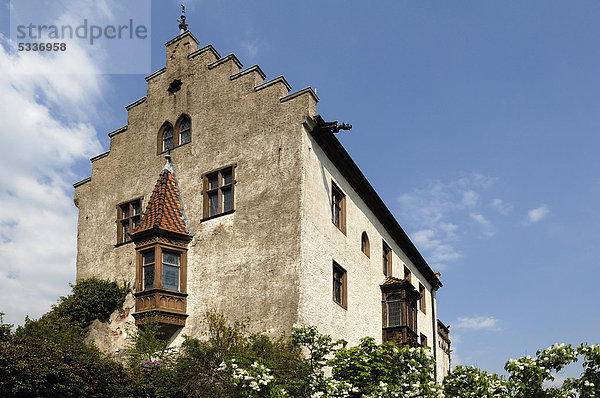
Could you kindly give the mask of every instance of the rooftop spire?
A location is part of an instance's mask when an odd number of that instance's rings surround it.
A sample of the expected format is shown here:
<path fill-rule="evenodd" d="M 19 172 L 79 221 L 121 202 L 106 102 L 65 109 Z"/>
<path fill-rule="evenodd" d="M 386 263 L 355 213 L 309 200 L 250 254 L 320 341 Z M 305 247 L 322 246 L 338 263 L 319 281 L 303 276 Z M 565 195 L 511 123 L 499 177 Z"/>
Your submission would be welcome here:
<path fill-rule="evenodd" d="M 186 21 L 185 12 L 185 8 L 184 4 L 181 4 L 182 9 L 182 13 L 180 19 L 177 20 L 179 23 L 180 34 L 182 34 L 186 31 L 187 31 L 188 24 L 184 21 Z"/>

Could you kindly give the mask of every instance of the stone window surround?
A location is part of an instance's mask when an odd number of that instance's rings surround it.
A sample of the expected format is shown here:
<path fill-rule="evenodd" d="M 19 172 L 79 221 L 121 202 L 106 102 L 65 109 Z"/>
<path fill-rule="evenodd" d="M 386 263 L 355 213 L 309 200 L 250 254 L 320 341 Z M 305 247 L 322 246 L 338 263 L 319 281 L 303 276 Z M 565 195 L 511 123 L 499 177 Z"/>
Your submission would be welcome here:
<path fill-rule="evenodd" d="M 142 201 L 143 197 L 138 197 L 131 200 L 117 204 L 116 206 L 117 212 L 117 241 L 116 246 L 127 244 L 133 241 L 126 234 L 124 224 L 127 223 L 127 231 L 131 232 L 135 226 L 134 222 L 139 222 L 141 220 L 142 212 Z M 134 206 L 135 202 L 138 202 L 138 213 L 134 213 Z M 126 205 L 129 215 L 128 217 L 124 217 L 125 213 L 124 209 Z"/>
<path fill-rule="evenodd" d="M 393 252 L 390 246 L 384 241 L 382 241 L 382 270 L 384 275 L 387 276 L 392 276 L 392 254 Z"/>
<path fill-rule="evenodd" d="M 174 127 L 168 120 L 164 122 L 159 130 L 157 138 L 157 155 L 161 155 L 169 151 L 191 142 L 193 130 L 191 117 L 184 113 L 180 115 L 175 124 Z M 182 143 L 180 136 L 181 131 L 181 127 L 186 117 L 189 121 L 190 125 L 190 138 L 188 142 Z M 164 149 L 164 134 L 169 126 L 173 129 L 173 148 Z"/>
<path fill-rule="evenodd" d="M 333 261 L 332 272 L 332 280 L 333 284 L 332 289 L 332 298 L 334 302 L 343 308 L 347 310 L 347 271 L 337 263 L 338 262 Z M 336 287 L 339 287 L 339 302 L 336 296 Z M 338 276 L 339 274 L 339 278 L 336 278 L 336 272 Z"/>
<path fill-rule="evenodd" d="M 331 200 L 332 222 L 342 233 L 346 234 L 346 196 L 338 186 L 332 181 L 331 187 Z"/>
<path fill-rule="evenodd" d="M 219 168 L 203 174 L 201 177 L 203 182 L 203 189 L 202 193 L 203 199 L 203 217 L 200 221 L 206 221 L 214 218 L 233 213 L 235 210 L 235 185 L 237 184 L 236 175 L 237 163 L 234 163 L 227 166 Z M 208 195 L 209 191 L 216 191 L 218 195 L 218 203 L 217 213 L 213 215 L 210 215 L 209 202 L 209 197 Z M 231 189 L 231 207 L 228 211 L 223 211 L 222 206 L 222 196 L 223 188 L 227 189 Z M 221 184 L 222 180 L 221 173 L 229 169 L 231 172 L 231 184 Z M 218 177 L 218 187 L 213 189 L 209 189 L 209 177 L 214 176 L 216 173 Z"/>

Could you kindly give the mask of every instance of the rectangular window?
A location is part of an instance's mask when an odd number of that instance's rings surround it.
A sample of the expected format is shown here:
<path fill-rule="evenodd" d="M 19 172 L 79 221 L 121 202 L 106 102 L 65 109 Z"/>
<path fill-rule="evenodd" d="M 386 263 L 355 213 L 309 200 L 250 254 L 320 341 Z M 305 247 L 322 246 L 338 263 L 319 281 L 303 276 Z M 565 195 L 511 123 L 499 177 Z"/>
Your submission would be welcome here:
<path fill-rule="evenodd" d="M 386 276 L 390 276 L 392 273 L 392 250 L 384 241 L 383 244 L 383 274 Z"/>
<path fill-rule="evenodd" d="M 402 302 L 398 300 L 394 301 L 387 301 L 387 308 L 388 312 L 387 317 L 389 327 L 402 326 Z"/>
<path fill-rule="evenodd" d="M 139 224 L 141 217 L 141 200 L 140 198 L 124 203 L 117 206 L 117 218 L 118 222 L 117 243 L 125 243 L 131 240 L 129 233 Z"/>
<path fill-rule="evenodd" d="M 233 210 L 233 186 L 234 182 L 233 173 L 233 166 L 231 166 L 210 174 L 209 174 L 204 177 L 204 218 L 212 217 L 221 214 L 226 213 Z"/>
<path fill-rule="evenodd" d="M 425 347 L 429 346 L 427 344 L 427 338 L 424 334 L 420 334 L 420 343 L 422 347 Z"/>
<path fill-rule="evenodd" d="M 412 277 L 410 276 L 412 275 L 410 270 L 405 264 L 404 269 L 404 279 L 408 279 L 406 280 L 411 281 Z"/>
<path fill-rule="evenodd" d="M 347 274 L 345 270 L 337 264 L 338 263 L 333 262 L 333 300 L 344 308 L 347 308 Z"/>
<path fill-rule="evenodd" d="M 426 297 L 425 290 L 424 286 L 420 283 L 419 284 L 419 288 L 420 298 L 418 304 L 419 309 L 424 313 L 426 313 Z"/>
<path fill-rule="evenodd" d="M 179 254 L 164 251 L 166 252 L 162 252 L 162 280 L 163 288 L 166 289 L 179 291 L 180 260 Z"/>
<path fill-rule="evenodd" d="M 151 252 L 142 253 L 143 261 L 142 265 L 143 267 L 143 290 L 153 289 L 155 270 L 155 255 L 154 251 L 149 251 Z"/>
<path fill-rule="evenodd" d="M 346 231 L 346 211 L 345 196 L 342 192 L 336 185 L 332 183 L 332 221 L 345 235 Z"/>

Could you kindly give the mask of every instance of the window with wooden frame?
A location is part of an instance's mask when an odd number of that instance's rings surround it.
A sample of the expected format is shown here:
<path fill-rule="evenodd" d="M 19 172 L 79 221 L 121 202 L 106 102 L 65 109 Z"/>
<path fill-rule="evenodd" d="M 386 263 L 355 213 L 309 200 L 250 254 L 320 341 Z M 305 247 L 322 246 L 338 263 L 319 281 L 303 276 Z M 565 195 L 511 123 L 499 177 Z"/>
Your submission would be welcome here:
<path fill-rule="evenodd" d="M 139 223 L 141 218 L 141 198 L 139 198 L 134 200 L 117 205 L 117 244 L 127 243 L 131 241 L 129 234 Z"/>
<path fill-rule="evenodd" d="M 387 315 L 387 326 L 392 327 L 403 326 L 402 315 L 402 310 L 403 304 L 400 296 L 391 295 L 393 296 L 388 297 L 386 301 Z"/>
<path fill-rule="evenodd" d="M 411 281 L 412 277 L 412 274 L 409 268 L 405 265 L 404 268 L 404 279 L 408 279 L 406 280 Z"/>
<path fill-rule="evenodd" d="M 392 250 L 384 241 L 382 245 L 383 246 L 382 253 L 382 257 L 383 273 L 386 277 L 392 274 Z"/>
<path fill-rule="evenodd" d="M 139 251 L 139 257 L 140 263 L 138 272 L 139 278 L 137 289 L 140 291 L 145 291 L 153 289 L 159 289 L 183 292 L 185 287 L 181 284 L 185 279 L 186 251 L 178 248 L 170 247 L 165 247 L 159 244 Z"/>
<path fill-rule="evenodd" d="M 161 140 L 161 146 L 158 152 L 164 152 L 170 150 L 174 148 L 174 130 L 172 124 L 167 122 L 162 127 L 160 136 Z"/>
<path fill-rule="evenodd" d="M 419 284 L 419 290 L 420 298 L 418 302 L 418 308 L 424 313 L 426 313 L 426 297 L 425 288 L 420 282 Z"/>
<path fill-rule="evenodd" d="M 366 256 L 370 258 L 370 245 L 368 236 L 366 232 L 363 232 L 361 238 L 361 250 Z"/>
<path fill-rule="evenodd" d="M 233 211 L 234 189 L 234 173 L 235 165 L 233 165 L 208 174 L 204 176 L 203 212 L 205 218 L 210 218 L 222 214 L 226 214 Z"/>
<path fill-rule="evenodd" d="M 332 182 L 332 201 L 331 205 L 332 209 L 332 220 L 333 224 L 345 234 L 346 232 L 346 197 L 338 187 Z"/>
<path fill-rule="evenodd" d="M 347 272 L 338 264 L 334 260 L 333 265 L 333 300 L 338 304 L 347 310 Z"/>
<path fill-rule="evenodd" d="M 421 332 L 420 337 L 420 343 L 422 347 L 427 347 L 427 337 L 423 334 Z"/>
<path fill-rule="evenodd" d="M 177 139 L 176 141 L 178 145 L 182 145 L 191 142 L 191 121 L 190 117 L 184 114 L 179 119 L 176 125 Z"/>

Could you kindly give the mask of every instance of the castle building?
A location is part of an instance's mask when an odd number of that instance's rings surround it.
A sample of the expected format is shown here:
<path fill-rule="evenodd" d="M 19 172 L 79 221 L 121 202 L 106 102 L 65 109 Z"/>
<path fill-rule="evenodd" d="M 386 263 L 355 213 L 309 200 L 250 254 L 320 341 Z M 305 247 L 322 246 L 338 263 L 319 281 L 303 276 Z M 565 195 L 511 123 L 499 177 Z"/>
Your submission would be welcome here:
<path fill-rule="evenodd" d="M 258 65 L 244 69 L 234 54 L 223 57 L 210 45 L 198 49 L 198 40 L 183 26 L 181 34 L 166 43 L 166 66 L 147 77 L 147 96 L 127 106 L 128 124 L 110 133 L 110 150 L 91 159 L 92 175 L 74 185 L 78 219 L 77 279 L 93 277 L 130 282 L 135 289 L 124 314 L 113 316 L 109 325 L 94 324 L 90 335 L 104 350 L 123 348 L 128 334 L 149 315 L 154 316 L 177 345 L 184 335 L 199 336 L 204 332 L 204 312 L 214 307 L 233 320 L 249 320 L 252 329 L 276 335 L 300 324 L 317 326 L 320 332 L 355 343 L 367 335 L 381 342 L 394 337 L 413 346 L 429 346 L 438 363 L 436 373 L 438 381 L 449 371 L 449 329 L 437 319 L 436 292 L 443 285 L 334 135 L 349 125 L 325 122 L 317 113 L 318 96 L 310 87 L 294 92 L 283 76 L 268 81 Z"/>

